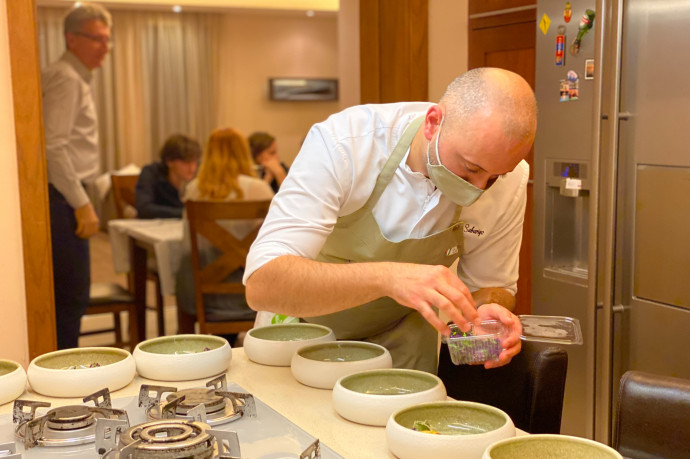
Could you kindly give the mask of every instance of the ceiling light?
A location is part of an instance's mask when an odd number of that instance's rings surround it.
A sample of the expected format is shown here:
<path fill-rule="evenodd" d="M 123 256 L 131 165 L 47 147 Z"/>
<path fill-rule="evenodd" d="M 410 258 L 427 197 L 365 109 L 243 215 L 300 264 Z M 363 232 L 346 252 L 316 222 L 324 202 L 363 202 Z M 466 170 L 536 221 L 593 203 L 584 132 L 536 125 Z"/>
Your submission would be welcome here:
<path fill-rule="evenodd" d="M 172 7 L 172 11 L 175 13 L 180 13 L 182 11 L 182 7 L 179 5 L 175 5 Z"/>
<path fill-rule="evenodd" d="M 307 18 L 308 17 L 314 17 L 315 13 L 313 10 L 310 10 L 306 11 Z"/>

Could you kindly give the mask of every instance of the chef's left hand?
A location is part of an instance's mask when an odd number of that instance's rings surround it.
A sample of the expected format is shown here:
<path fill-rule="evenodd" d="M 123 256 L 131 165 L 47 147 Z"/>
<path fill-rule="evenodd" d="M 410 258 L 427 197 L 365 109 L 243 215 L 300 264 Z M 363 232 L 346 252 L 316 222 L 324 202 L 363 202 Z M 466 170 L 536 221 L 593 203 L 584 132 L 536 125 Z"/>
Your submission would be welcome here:
<path fill-rule="evenodd" d="M 522 326 L 519 318 L 504 307 L 496 303 L 482 304 L 477 310 L 480 320 L 498 320 L 504 325 L 504 335 L 501 343 L 503 348 L 498 361 L 487 361 L 484 365 L 486 369 L 499 367 L 508 364 L 514 356 L 520 352 L 521 348 L 521 342 Z"/>

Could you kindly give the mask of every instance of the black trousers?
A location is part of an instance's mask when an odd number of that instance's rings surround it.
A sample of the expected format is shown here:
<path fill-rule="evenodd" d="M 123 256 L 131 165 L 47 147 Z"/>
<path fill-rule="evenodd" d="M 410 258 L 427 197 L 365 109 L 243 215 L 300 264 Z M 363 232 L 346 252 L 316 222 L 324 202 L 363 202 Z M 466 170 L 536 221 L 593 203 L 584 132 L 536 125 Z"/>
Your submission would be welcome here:
<path fill-rule="evenodd" d="M 78 341 L 80 330 L 80 321 L 89 303 L 90 277 L 90 257 L 88 240 L 80 238 L 74 234 L 77 224 L 73 209 L 62 195 L 50 184 L 49 191 L 53 270 L 58 349 L 78 347 Z"/>

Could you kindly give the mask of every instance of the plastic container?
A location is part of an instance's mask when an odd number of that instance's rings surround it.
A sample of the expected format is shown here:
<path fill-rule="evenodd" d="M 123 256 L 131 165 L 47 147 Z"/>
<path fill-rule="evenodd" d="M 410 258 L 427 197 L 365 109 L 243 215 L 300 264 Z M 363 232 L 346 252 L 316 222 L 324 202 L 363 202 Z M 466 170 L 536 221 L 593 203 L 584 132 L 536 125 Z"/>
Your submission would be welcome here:
<path fill-rule="evenodd" d="M 450 324 L 451 335 L 441 339 L 448 346 L 452 362 L 456 365 L 467 364 L 479 364 L 489 361 L 497 361 L 502 350 L 501 341 L 505 332 L 503 325 L 498 321 L 491 320 L 482 322 L 466 333 L 462 332 L 456 324 Z M 570 345 L 583 343 L 581 328 L 578 320 L 570 317 L 554 316 L 519 315 L 523 330 L 521 340 L 543 342 Z"/>

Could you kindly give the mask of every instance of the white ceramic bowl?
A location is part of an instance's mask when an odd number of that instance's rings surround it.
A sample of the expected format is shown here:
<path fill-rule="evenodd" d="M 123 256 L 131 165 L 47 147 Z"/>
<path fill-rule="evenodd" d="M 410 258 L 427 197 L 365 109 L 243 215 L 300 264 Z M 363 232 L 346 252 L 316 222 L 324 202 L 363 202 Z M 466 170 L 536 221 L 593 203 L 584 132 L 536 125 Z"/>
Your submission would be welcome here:
<path fill-rule="evenodd" d="M 462 401 L 444 401 L 440 402 L 427 402 L 402 409 L 392 414 L 386 425 L 386 437 L 389 451 L 401 459 L 436 459 L 442 457 L 461 457 L 465 459 L 480 459 L 486 448 L 496 441 L 515 436 L 515 427 L 509 416 L 503 411 L 491 406 L 478 403 Z M 439 434 L 421 432 L 414 429 L 415 423 L 424 423 Z"/>
<path fill-rule="evenodd" d="M 232 357 L 232 351 L 228 342 L 223 338 L 210 335 L 190 335 L 174 335 L 155 338 L 139 343 L 133 353 L 139 375 L 145 378 L 164 381 L 178 381 L 193 380 L 211 377 L 226 372 L 230 365 Z"/>
<path fill-rule="evenodd" d="M 361 371 L 372 369 L 392 368 L 392 359 L 390 353 L 385 347 L 372 343 L 356 341 L 336 341 L 311 345 L 300 348 L 294 354 L 291 361 L 291 371 L 294 377 L 301 383 L 312 387 L 324 389 L 332 389 L 339 378 Z"/>
<path fill-rule="evenodd" d="M 291 324 L 278 324 L 255 328 L 248 331 L 244 339 L 243 347 L 248 358 L 256 363 L 274 366 L 290 366 L 292 357 L 296 350 L 307 345 L 323 342 L 335 341 L 335 335 L 331 329 L 322 325 L 303 323 L 293 323 Z"/>
<path fill-rule="evenodd" d="M 483 454 L 482 459 L 521 459 L 525 458 L 536 459 L 543 459 L 557 457 L 561 459 L 578 459 L 582 458 L 593 459 L 624 459 L 617 451 L 603 444 L 587 439 L 573 436 L 549 434 L 539 434 L 516 437 L 499 441 L 489 446 Z"/>
<path fill-rule="evenodd" d="M 131 354 L 125 350 L 109 347 L 88 347 L 61 350 L 45 354 L 35 358 L 30 364 L 27 371 L 30 386 L 36 392 L 45 396 L 62 397 L 84 397 L 107 387 L 111 392 L 119 389 L 129 384 L 134 378 L 136 366 Z"/>
<path fill-rule="evenodd" d="M 352 374 L 339 379 L 334 386 L 332 396 L 334 409 L 343 417 L 351 421 L 368 425 L 385 426 L 391 414 L 403 408 L 424 402 L 445 400 L 447 395 L 444 383 L 435 375 L 421 371 L 409 369 L 396 369 L 369 370 Z"/>
<path fill-rule="evenodd" d="M 11 360 L 0 360 L 0 405 L 10 402 L 16 399 L 25 391 L 27 379 L 26 373 L 23 367 L 18 363 Z"/>

